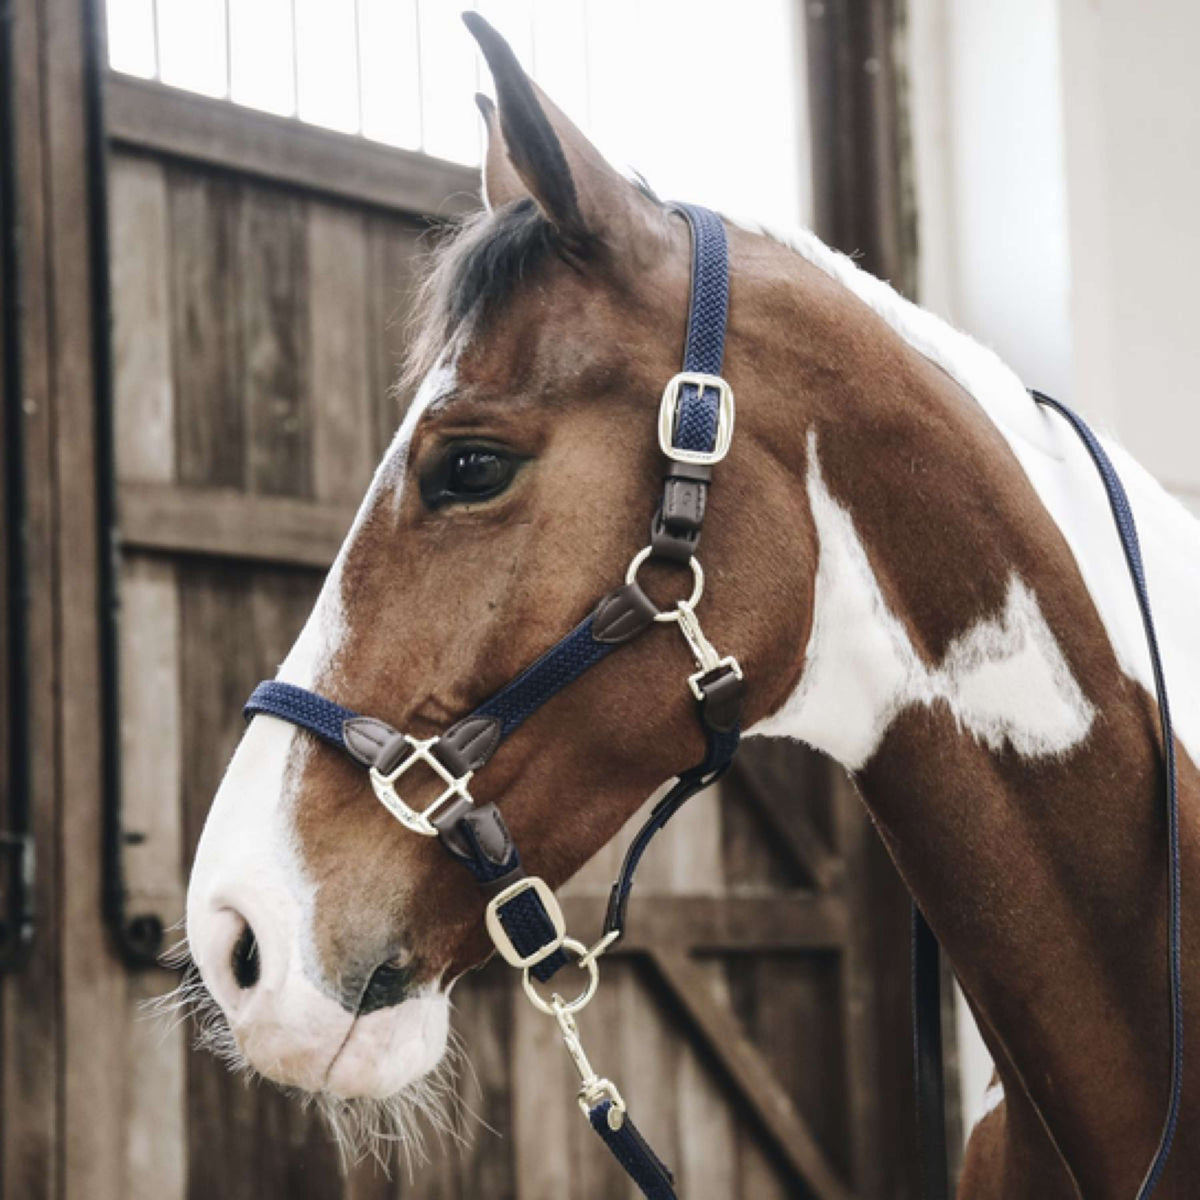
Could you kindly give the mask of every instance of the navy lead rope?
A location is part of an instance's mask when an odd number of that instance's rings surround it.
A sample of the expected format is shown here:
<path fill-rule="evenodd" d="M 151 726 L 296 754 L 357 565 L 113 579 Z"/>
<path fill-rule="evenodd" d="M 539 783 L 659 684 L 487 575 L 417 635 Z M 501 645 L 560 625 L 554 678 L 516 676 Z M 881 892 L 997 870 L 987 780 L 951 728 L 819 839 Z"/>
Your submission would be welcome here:
<path fill-rule="evenodd" d="M 260 683 L 244 707 L 246 718 L 267 714 L 302 727 L 367 766 L 378 797 L 404 825 L 439 838 L 444 848 L 470 871 L 489 897 L 499 928 L 488 927 L 502 955 L 543 983 L 570 961 L 560 909 L 545 884 L 526 876 L 516 847 L 496 804 L 474 805 L 465 782 L 528 717 L 593 666 L 652 626 L 658 611 L 636 584 L 636 567 L 644 557 L 691 567 L 698 585 L 703 577 L 693 556 L 699 541 L 712 465 L 722 457 L 732 431 L 732 393 L 720 377 L 728 307 L 728 263 L 725 230 L 718 215 L 697 206 L 674 205 L 688 223 L 692 240 L 692 280 L 683 370 L 668 386 L 660 412 L 660 441 L 669 461 L 662 502 L 652 521 L 651 544 L 632 564 L 625 585 L 606 595 L 591 614 L 525 670 L 439 738 L 420 744 L 375 718 L 362 715 L 306 689 L 277 680 Z M 742 675 L 736 659 L 718 659 L 694 618 L 693 600 L 679 603 L 675 617 L 701 668 L 689 679 L 705 739 L 704 759 L 681 774 L 636 836 L 612 890 L 600 943 L 585 955 L 594 987 L 595 958 L 622 934 L 634 873 L 651 839 L 687 799 L 725 773 L 740 742 Z M 633 1125 L 616 1088 L 593 1074 L 583 1085 L 588 1121 L 648 1200 L 676 1200 L 672 1175 Z M 424 814 L 407 808 L 394 787 L 400 775 L 419 760 L 440 775 L 447 789 Z M 558 1004 L 540 1006 L 557 1017 L 566 1041 L 582 1054 L 570 1004 Z"/>
<path fill-rule="evenodd" d="M 1149 1200 L 1167 1165 L 1177 1128 L 1182 1095 L 1184 1055 L 1181 869 L 1176 752 L 1168 695 L 1137 530 L 1130 502 L 1115 466 L 1088 424 L 1068 406 L 1036 390 L 1030 390 L 1034 400 L 1060 414 L 1080 437 L 1102 480 L 1136 596 L 1151 662 L 1162 737 L 1166 779 L 1165 793 L 1168 834 L 1168 977 L 1171 1041 L 1168 1103 L 1158 1144 L 1135 1199 Z M 914 1047 L 921 1149 L 927 1197 L 942 1200 L 949 1192 L 947 1167 L 941 1065 L 938 942 L 914 905 L 913 950 Z"/>

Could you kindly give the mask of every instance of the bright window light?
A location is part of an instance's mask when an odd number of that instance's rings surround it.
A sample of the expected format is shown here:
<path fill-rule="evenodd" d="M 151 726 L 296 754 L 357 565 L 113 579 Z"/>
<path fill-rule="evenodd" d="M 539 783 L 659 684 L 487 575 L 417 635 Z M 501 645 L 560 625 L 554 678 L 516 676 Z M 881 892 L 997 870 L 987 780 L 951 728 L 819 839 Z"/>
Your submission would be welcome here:
<path fill-rule="evenodd" d="M 661 0 L 476 0 L 475 7 L 503 33 L 534 78 L 621 169 L 640 171 L 663 198 L 685 198 L 770 224 L 791 225 L 805 215 L 804 156 L 796 77 L 802 75 L 794 27 L 799 6 L 789 0 Z M 326 127 L 473 166 L 482 158 L 482 132 L 472 93 L 492 90 L 489 76 L 459 19 L 464 0 L 107 0 L 109 49 L 112 68 Z"/>
<path fill-rule="evenodd" d="M 294 116 L 297 108 L 295 89 L 296 70 L 294 34 L 292 24 L 292 0 L 229 0 L 230 92 L 232 100 L 247 106 L 281 115 Z"/>
<path fill-rule="evenodd" d="M 358 50 L 359 36 L 356 0 L 293 0 L 295 12 L 296 56 L 298 83 L 298 115 L 306 121 L 343 132 L 355 133 L 361 130 Z"/>
<path fill-rule="evenodd" d="M 106 8 L 108 52 L 111 66 L 118 71 L 143 78 L 154 78 L 158 70 L 154 0 L 107 0 Z"/>
<path fill-rule="evenodd" d="M 417 0 L 359 0 L 360 60 L 362 100 L 362 131 L 367 137 L 393 145 L 414 150 L 421 148 L 421 55 L 418 45 Z"/>
<path fill-rule="evenodd" d="M 228 96 L 228 83 L 226 5 L 223 0 L 157 0 L 157 19 L 159 66 L 158 76 L 166 83 L 213 97 Z"/>

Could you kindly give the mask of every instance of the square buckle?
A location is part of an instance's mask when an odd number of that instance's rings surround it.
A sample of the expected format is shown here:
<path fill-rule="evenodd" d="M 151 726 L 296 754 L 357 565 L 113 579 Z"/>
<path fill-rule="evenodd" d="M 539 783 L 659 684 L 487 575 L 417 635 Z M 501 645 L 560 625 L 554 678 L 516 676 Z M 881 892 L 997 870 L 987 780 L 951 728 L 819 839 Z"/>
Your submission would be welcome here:
<path fill-rule="evenodd" d="M 712 466 L 725 457 L 731 443 L 735 414 L 734 394 L 730 386 L 721 376 L 685 371 L 677 374 L 666 384 L 660 404 L 658 429 L 660 447 L 665 456 L 675 461 Z M 703 451 L 680 449 L 674 445 L 682 387 L 690 385 L 696 387 L 702 395 L 705 390 L 716 389 L 718 394 L 717 431 L 712 451 Z"/>
<path fill-rule="evenodd" d="M 485 916 L 486 928 L 500 955 L 511 965 L 519 969 L 528 969 L 543 961 L 562 947 L 566 939 L 565 919 L 556 897 L 544 880 L 534 876 L 526 876 L 507 887 L 489 901 Z M 555 933 L 555 939 L 524 957 L 513 943 L 500 919 L 499 910 L 526 891 L 533 891 L 541 903 L 550 920 Z"/>
<path fill-rule="evenodd" d="M 378 799 L 398 821 L 408 829 L 423 836 L 437 837 L 438 832 L 430 819 L 431 814 L 453 799 L 460 797 L 473 804 L 467 785 L 473 774 L 469 772 L 457 778 L 430 751 L 438 741 L 437 737 L 423 740 L 409 739 L 411 750 L 407 757 L 390 772 L 385 775 L 372 766 L 369 773 L 372 786 Z M 427 808 L 419 812 L 404 802 L 395 788 L 396 781 L 417 762 L 423 762 L 444 782 L 445 788 Z"/>

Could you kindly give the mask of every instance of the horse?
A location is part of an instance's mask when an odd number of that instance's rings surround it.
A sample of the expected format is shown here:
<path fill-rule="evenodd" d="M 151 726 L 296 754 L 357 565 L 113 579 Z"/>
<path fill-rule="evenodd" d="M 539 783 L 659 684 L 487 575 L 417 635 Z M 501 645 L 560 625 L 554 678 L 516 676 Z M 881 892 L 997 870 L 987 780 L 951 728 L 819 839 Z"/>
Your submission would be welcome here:
<path fill-rule="evenodd" d="M 1170 1072 L 1162 746 L 1144 632 L 1102 487 L 1075 432 L 1035 404 L 1016 375 L 995 356 L 803 231 L 784 237 L 722 220 L 730 278 L 724 375 L 737 398 L 736 429 L 704 511 L 704 634 L 739 664 L 747 735 L 795 738 L 832 756 L 847 770 L 907 885 L 946 951 L 995 1064 L 999 1083 L 967 1146 L 962 1197 L 1130 1197 L 1155 1149 Z M 441 246 L 424 286 L 407 376 L 420 384 L 278 681 L 431 740 L 505 684 L 588 614 L 644 543 L 662 473 L 652 400 L 677 372 L 689 314 L 691 245 L 688 221 L 614 169 L 524 72 L 504 40 L 478 16 L 466 18 L 494 74 L 497 104 L 480 99 L 487 136 L 482 208 Z M 439 846 L 394 818 L 357 765 L 303 728 L 260 711 L 250 722 L 214 799 L 195 859 L 186 902 L 189 948 L 228 1054 L 272 1080 L 349 1111 L 428 1094 L 448 1051 L 450 985 L 491 953 L 484 892 Z M 654 789 L 704 755 L 685 644 L 655 627 L 557 693 L 502 744 L 471 785 L 474 805 L 495 807 L 548 895 L 616 834 Z M 1175 717 L 1182 877 L 1200 879 L 1200 624 L 1200 524 L 1111 440 L 1140 529 Z M 1175 1149 L 1157 1194 L 1192 1196 L 1200 1169 L 1200 1077 L 1187 1068 Z M 652 559 L 637 578 L 664 606 L 692 585 L 685 567 Z M 413 812 L 443 799 L 445 784 L 429 769 L 405 782 Z M 1184 991 L 1200 987 L 1200 933 L 1193 921 L 1183 928 Z"/>

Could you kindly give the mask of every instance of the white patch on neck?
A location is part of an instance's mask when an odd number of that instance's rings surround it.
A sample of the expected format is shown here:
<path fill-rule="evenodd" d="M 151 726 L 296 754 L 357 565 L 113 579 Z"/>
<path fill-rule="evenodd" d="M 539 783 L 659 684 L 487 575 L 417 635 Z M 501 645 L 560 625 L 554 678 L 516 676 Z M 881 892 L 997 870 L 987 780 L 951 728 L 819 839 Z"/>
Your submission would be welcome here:
<path fill-rule="evenodd" d="M 996 752 L 1007 744 L 1026 759 L 1063 754 L 1087 736 L 1096 712 L 1079 687 L 1030 589 L 1014 575 L 1010 580 L 1002 612 L 982 619 L 949 646 L 940 665 L 932 667 L 922 660 L 899 618 L 889 609 L 849 513 L 829 493 L 820 470 L 815 433 L 810 433 L 807 488 L 819 543 L 813 622 L 803 675 L 796 690 L 780 710 L 754 727 L 750 733 L 795 737 L 831 755 L 853 771 L 871 759 L 897 714 L 914 705 L 946 704 L 960 726 Z"/>
<path fill-rule="evenodd" d="M 1046 412 L 1030 398 L 1021 379 L 996 354 L 927 310 L 921 309 L 805 229 L 772 234 L 863 301 L 915 350 L 943 369 L 978 404 L 1003 435 L 1045 507 L 1069 545 L 1121 669 L 1153 695 L 1154 684 L 1145 634 L 1105 494 L 1083 443 L 1058 415 Z M 1200 522 L 1111 438 L 1100 437 L 1122 477 L 1137 523 L 1177 735 L 1195 761 L 1200 759 L 1200 672 L 1191 668 L 1200 658 L 1200 622 L 1194 618 L 1200 598 Z M 1086 410 L 1086 397 L 1064 398 Z"/>

